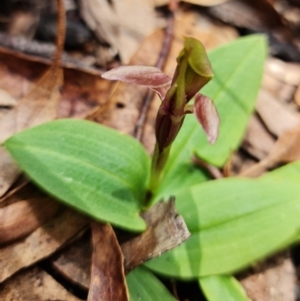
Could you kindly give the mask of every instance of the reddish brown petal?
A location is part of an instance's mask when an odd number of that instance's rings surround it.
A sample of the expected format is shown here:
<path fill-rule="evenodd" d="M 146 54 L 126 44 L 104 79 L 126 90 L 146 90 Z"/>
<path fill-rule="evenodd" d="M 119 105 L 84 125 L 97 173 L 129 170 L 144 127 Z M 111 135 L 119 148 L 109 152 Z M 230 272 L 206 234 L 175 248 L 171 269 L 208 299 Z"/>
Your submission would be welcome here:
<path fill-rule="evenodd" d="M 198 93 L 195 98 L 195 109 L 194 107 L 195 114 L 199 122 L 202 126 L 204 131 L 206 134 L 208 141 L 212 144 L 214 144 L 218 136 L 219 122 L 219 116 L 216 108 L 213 101 L 209 98 L 202 94 Z"/>
<path fill-rule="evenodd" d="M 115 68 L 102 74 L 103 78 L 111 80 L 117 80 L 135 84 L 145 86 L 151 88 L 158 88 L 168 86 L 170 86 L 172 79 L 158 68 L 149 66 L 120 66 L 122 67 Z"/>

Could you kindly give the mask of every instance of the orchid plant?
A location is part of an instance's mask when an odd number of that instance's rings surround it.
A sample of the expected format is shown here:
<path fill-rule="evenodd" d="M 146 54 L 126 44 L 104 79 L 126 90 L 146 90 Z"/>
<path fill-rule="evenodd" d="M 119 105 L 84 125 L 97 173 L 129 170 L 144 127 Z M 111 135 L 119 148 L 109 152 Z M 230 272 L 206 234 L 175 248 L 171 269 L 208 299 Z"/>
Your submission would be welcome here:
<path fill-rule="evenodd" d="M 208 301 L 223 301 L 225 296 L 229 300 L 250 301 L 234 277 L 235 272 L 272 253 L 299 241 L 300 190 L 299 186 L 300 162 L 295 162 L 269 173 L 259 179 L 246 179 L 234 177 L 212 181 L 205 171 L 191 162 L 194 154 L 215 167 L 222 168 L 234 150 L 238 148 L 242 139 L 260 87 L 266 50 L 266 42 L 263 36 L 254 35 L 223 46 L 210 52 L 207 56 L 201 43 L 193 38 L 186 38 L 183 49 L 177 59 L 177 66 L 172 79 L 156 67 L 138 66 L 123 66 L 104 73 L 103 77 L 112 80 L 119 80 L 148 87 L 159 95 L 161 102 L 157 115 L 155 129 L 156 143 L 152 159 L 137 140 L 107 127 L 87 121 L 70 119 L 53 121 L 19 133 L 5 141 L 4 145 L 22 169 L 32 180 L 59 200 L 95 219 L 132 232 L 143 232 L 147 227 L 140 213 L 158 200 L 166 199 L 173 194 L 176 198 L 176 209 L 183 218 L 191 234 L 190 238 L 178 246 L 145 263 L 145 267 L 139 267 L 129 273 L 127 279 L 131 301 L 144 300 L 176 300 L 157 279 L 155 273 L 186 280 L 197 279 Z M 197 119 L 201 124 L 206 136 L 198 128 Z M 214 79 L 211 66 L 209 60 L 213 63 Z"/>
<path fill-rule="evenodd" d="M 149 187 L 146 201 L 148 206 L 149 201 L 156 190 L 159 184 L 166 163 L 169 155 L 171 146 L 175 139 L 184 121 L 186 114 L 195 113 L 198 120 L 207 136 L 208 141 L 212 144 L 216 141 L 218 135 L 219 117 L 215 106 L 212 100 L 199 92 L 201 88 L 209 82 L 213 76 L 212 68 L 204 48 L 200 41 L 190 37 L 185 38 L 184 47 L 177 59 L 177 66 L 173 78 L 164 73 L 160 69 L 149 66 L 123 66 L 110 70 L 101 76 L 106 79 L 123 81 L 147 87 L 155 91 L 161 99 L 161 104 L 157 114 L 155 127 L 156 141 L 155 147 L 152 159 L 151 173 Z M 195 97 L 194 104 L 189 104 L 193 97 Z"/>

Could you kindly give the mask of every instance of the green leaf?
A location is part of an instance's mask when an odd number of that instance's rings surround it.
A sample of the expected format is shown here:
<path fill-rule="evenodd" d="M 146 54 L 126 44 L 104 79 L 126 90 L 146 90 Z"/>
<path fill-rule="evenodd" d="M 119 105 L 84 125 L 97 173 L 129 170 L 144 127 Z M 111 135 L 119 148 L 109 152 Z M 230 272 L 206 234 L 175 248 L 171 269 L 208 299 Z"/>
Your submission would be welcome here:
<path fill-rule="evenodd" d="M 122 134 L 112 129 L 88 121 L 70 120 L 53 121 L 27 130 L 13 136 L 5 142 L 5 146 L 29 177 L 48 192 L 67 204 L 83 212 L 100 221 L 106 221 L 126 229 L 134 231 L 141 231 L 145 229 L 145 223 L 139 213 L 146 189 L 149 172 L 149 158 L 141 145 L 133 138 Z"/>
<path fill-rule="evenodd" d="M 196 150 L 199 156 L 212 164 L 220 167 L 224 165 L 232 151 L 238 147 L 244 134 L 250 116 L 253 110 L 257 96 L 261 83 L 264 67 L 264 62 L 266 54 L 266 41 L 264 37 L 259 35 L 255 35 L 248 37 L 239 39 L 232 43 L 219 48 L 213 51 L 209 54 L 209 58 L 212 63 L 214 74 L 213 80 L 201 90 L 201 93 L 206 95 L 214 100 L 220 117 L 220 126 L 219 137 L 216 143 L 212 146 L 206 140 L 205 134 L 201 136 L 197 141 Z"/>
<path fill-rule="evenodd" d="M 207 174 L 200 169 L 192 166 L 191 160 L 195 151 L 198 155 L 214 165 L 221 166 L 227 161 L 231 152 L 237 148 L 242 138 L 251 113 L 253 111 L 263 72 L 266 47 L 264 36 L 254 35 L 253 36 L 242 38 L 234 42 L 214 50 L 209 53 L 209 58 L 212 64 L 214 74 L 214 78 L 200 92 L 207 95 L 215 102 L 220 118 L 219 138 L 212 147 L 207 141 L 204 133 L 194 115 L 187 115 L 182 128 L 172 146 L 170 156 L 165 168 L 163 179 L 156 193 L 155 200 L 169 197 L 169 195 L 176 195 L 183 187 L 187 187 L 205 181 L 209 178 Z"/>
<path fill-rule="evenodd" d="M 245 292 L 243 288 L 240 284 L 234 277 L 228 276 L 206 276 L 208 277 L 203 277 L 199 279 L 199 283 L 208 301 L 250 301 Z"/>
<path fill-rule="evenodd" d="M 198 185 L 193 186 L 178 194 L 176 206 L 179 212 L 184 218 L 189 229 L 192 233 L 191 237 L 181 245 L 173 250 L 165 253 L 160 257 L 152 260 L 145 265 L 153 270 L 163 274 L 185 278 L 190 278 L 218 274 L 227 274 L 238 270 L 270 254 L 287 246 L 292 242 L 299 239 L 300 221 L 300 188 L 299 184 L 300 174 L 298 169 L 298 179 L 296 175 L 295 165 L 291 167 L 285 167 L 258 179 L 229 178 L 216 181 L 211 181 Z M 291 170 L 292 180 L 290 180 L 288 170 Z M 284 176 L 280 176 L 281 169 Z M 299 162 L 296 163 L 299 169 Z"/>
<path fill-rule="evenodd" d="M 170 293 L 162 283 L 148 270 L 142 267 L 138 267 L 129 273 L 126 278 L 130 296 L 130 300 L 133 301 L 177 301 Z"/>

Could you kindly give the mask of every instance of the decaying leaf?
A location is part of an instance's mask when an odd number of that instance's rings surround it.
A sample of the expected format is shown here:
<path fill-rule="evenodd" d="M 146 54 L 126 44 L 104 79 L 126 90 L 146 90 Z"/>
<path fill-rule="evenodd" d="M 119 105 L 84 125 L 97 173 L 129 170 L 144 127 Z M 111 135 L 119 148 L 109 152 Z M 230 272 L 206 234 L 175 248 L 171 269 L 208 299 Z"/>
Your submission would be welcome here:
<path fill-rule="evenodd" d="M 60 65 L 61 57 L 65 35 L 65 14 L 62 6 L 62 2 L 58 2 L 58 32 L 56 45 L 57 45 L 53 64 L 29 93 L 19 101 L 15 107 L 0 119 L 0 143 L 2 143 L 8 138 L 14 134 L 19 132 L 24 129 L 37 125 L 56 118 L 57 114 L 57 106 L 60 99 L 60 90 L 63 80 L 63 73 Z M 2 196 L 16 179 L 20 173 L 15 164 L 7 155 L 5 155 L 0 157 L 0 178 L 6 178 L 0 190 L 0 196 Z"/>
<path fill-rule="evenodd" d="M 300 139 L 300 126 L 298 126 L 292 130 L 287 131 L 282 134 L 278 139 L 270 152 L 267 157 L 251 167 L 240 174 L 241 176 L 254 177 L 258 177 L 267 170 L 275 167 L 281 163 L 287 163 L 295 161 L 300 159 L 300 151 L 299 147 Z"/>
<path fill-rule="evenodd" d="M 20 201 L 10 205 L 0 208 L 0 244 L 6 243 L 18 239 L 27 235 L 33 231 L 40 226 L 57 212 L 59 207 L 59 203 L 55 201 L 48 197 L 43 198 L 36 198 L 28 200 Z"/>
<path fill-rule="evenodd" d="M 1 89 L 0 90 L 0 106 L 12 106 L 16 105 L 16 101 L 9 93 L 8 94 L 5 90 Z"/>
<path fill-rule="evenodd" d="M 2 282 L 19 270 L 32 264 L 48 256 L 56 251 L 60 248 L 77 233 L 87 225 L 87 219 L 81 215 L 70 210 L 65 209 L 47 223 L 37 229 L 28 236 L 20 241 L 8 245 L 0 248 L 0 282 Z"/>
<path fill-rule="evenodd" d="M 275 140 L 269 132 L 265 128 L 261 122 L 256 115 L 252 115 L 250 119 L 246 133 L 242 144 L 242 148 L 246 150 L 250 154 L 256 158 L 261 160 L 267 156 L 274 145 L 275 144 Z"/>
<path fill-rule="evenodd" d="M 88 233 L 71 244 L 53 257 L 49 259 L 53 268 L 70 282 L 73 283 L 86 290 L 88 290 L 90 285 L 91 270 L 92 254 L 93 248 L 89 233 Z"/>
<path fill-rule="evenodd" d="M 127 272 L 147 260 L 157 256 L 164 252 L 173 248 L 179 245 L 189 237 L 190 233 L 187 228 L 183 219 L 178 213 L 175 207 L 174 198 L 172 198 L 167 202 L 159 202 L 142 215 L 147 224 L 147 229 L 140 235 L 121 244 L 121 248 L 124 255 L 124 263 L 126 272 Z"/>
<path fill-rule="evenodd" d="M 52 301 L 56 300 L 63 301 L 79 301 L 82 299 L 79 299 L 73 295 L 64 288 L 57 282 L 47 273 L 38 267 L 34 267 L 23 271 L 14 276 L 5 283 L 0 285 L 0 299 L 3 301 Z"/>
<path fill-rule="evenodd" d="M 183 221 L 182 217 L 178 216 L 177 212 L 174 206 L 174 201 L 158 203 L 147 212 L 142 215 L 147 223 L 147 230 L 143 233 L 121 243 L 121 247 L 124 257 L 125 272 L 127 273 L 135 267 L 147 260 L 153 257 L 157 256 L 163 252 L 172 248 L 179 244 L 189 237 L 189 233 Z M 53 267 L 70 280 L 78 284 L 82 287 L 88 289 L 90 281 L 91 251 L 90 239 L 86 237 L 71 245 L 68 249 L 53 260 Z"/>
<path fill-rule="evenodd" d="M 295 268 L 290 258 L 279 259 L 276 263 L 271 264 L 267 261 L 264 267 L 257 272 L 248 276 L 241 280 L 241 283 L 245 290 L 251 301 L 296 301 L 297 283 L 297 278 Z"/>
<path fill-rule="evenodd" d="M 13 182 L 18 178 L 21 173 L 21 169 L 17 166 L 15 162 L 11 156 L 3 146 L 0 146 L 0 197 L 9 189 Z"/>
<path fill-rule="evenodd" d="M 91 282 L 88 297 L 88 301 L 129 301 L 124 269 L 123 262 L 123 256 L 113 229 L 109 224 L 104 224 L 96 222 L 91 223 L 92 230 L 93 250 L 91 272 Z"/>
<path fill-rule="evenodd" d="M 229 0 L 185 0 L 184 2 L 190 3 L 202 6 L 212 6 L 221 4 L 228 1 Z M 168 5 L 170 1 L 171 0 L 154 0 L 155 7 L 156 6 Z"/>
<path fill-rule="evenodd" d="M 256 109 L 259 115 L 270 132 L 276 136 L 279 136 L 285 132 L 294 128 L 300 123 L 300 117 L 295 113 L 289 110 L 283 105 L 273 96 L 269 92 L 265 90 L 261 90 L 259 94 L 258 100 L 256 104 Z"/>
<path fill-rule="evenodd" d="M 137 49 L 141 41 L 155 30 L 158 24 L 150 1 L 141 1 L 137 0 L 125 1 L 114 1 L 108 2 L 105 0 L 81 0 L 81 13 L 83 18 L 90 28 L 96 35 L 100 41 L 105 42 L 111 45 L 113 49 L 118 51 L 123 63 L 127 63 Z"/>

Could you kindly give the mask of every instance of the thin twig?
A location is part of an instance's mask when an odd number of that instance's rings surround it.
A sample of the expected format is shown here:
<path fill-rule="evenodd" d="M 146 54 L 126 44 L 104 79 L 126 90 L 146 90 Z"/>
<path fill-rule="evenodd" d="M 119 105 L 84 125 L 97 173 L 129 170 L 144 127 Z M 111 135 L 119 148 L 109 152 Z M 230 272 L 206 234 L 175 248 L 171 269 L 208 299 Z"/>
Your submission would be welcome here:
<path fill-rule="evenodd" d="M 170 16 L 168 17 L 168 21 L 167 26 L 165 32 L 164 39 L 161 52 L 160 53 L 159 57 L 155 66 L 161 70 L 164 66 L 166 62 L 171 46 L 173 38 L 174 22 L 174 16 L 172 12 L 170 12 Z M 134 136 L 137 140 L 141 141 L 143 133 L 143 130 L 147 115 L 148 112 L 151 104 L 151 102 L 154 96 L 154 92 L 152 90 L 148 90 L 148 91 L 143 100 L 141 112 L 138 120 L 134 130 Z"/>
<path fill-rule="evenodd" d="M 57 4 L 57 25 L 56 46 L 56 52 L 55 52 L 53 64 L 57 66 L 61 65 L 62 61 L 62 54 L 64 49 L 64 45 L 66 33 L 66 17 L 64 5 L 64 1 L 62 0 L 56 0 Z"/>

